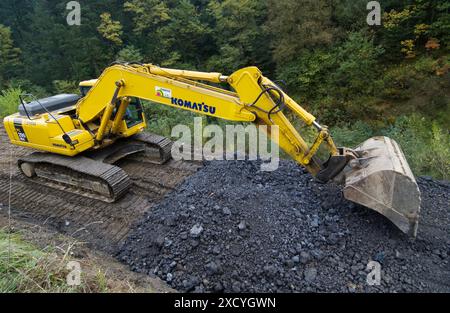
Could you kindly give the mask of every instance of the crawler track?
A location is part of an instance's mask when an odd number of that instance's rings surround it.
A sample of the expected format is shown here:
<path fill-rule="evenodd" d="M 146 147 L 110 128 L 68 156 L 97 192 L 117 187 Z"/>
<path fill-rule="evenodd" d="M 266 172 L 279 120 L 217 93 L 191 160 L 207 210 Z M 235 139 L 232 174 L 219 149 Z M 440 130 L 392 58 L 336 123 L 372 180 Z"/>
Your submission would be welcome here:
<path fill-rule="evenodd" d="M 36 152 L 24 157 L 18 158 L 19 166 L 27 165 L 31 165 L 35 174 L 30 179 L 39 184 L 51 187 L 56 189 L 107 202 L 114 202 L 126 193 L 132 183 L 127 174 L 119 167 L 81 156 L 71 158 L 53 154 Z"/>

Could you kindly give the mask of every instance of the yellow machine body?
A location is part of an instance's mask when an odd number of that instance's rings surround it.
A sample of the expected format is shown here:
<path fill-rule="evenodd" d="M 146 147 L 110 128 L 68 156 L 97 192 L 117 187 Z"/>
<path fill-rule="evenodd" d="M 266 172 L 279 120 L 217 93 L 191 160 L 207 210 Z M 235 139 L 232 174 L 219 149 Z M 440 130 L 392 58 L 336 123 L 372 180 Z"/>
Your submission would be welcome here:
<path fill-rule="evenodd" d="M 31 120 L 16 113 L 4 119 L 4 126 L 10 139 L 13 144 L 64 155 L 73 156 L 78 154 L 93 147 L 95 143 L 88 131 L 82 129 L 76 128 L 73 121 L 70 116 L 54 114 L 54 116 L 58 121 L 64 130 L 72 139 L 77 144 L 72 146 L 68 145 L 62 138 L 63 133 L 54 119 L 47 114 L 42 114 Z"/>

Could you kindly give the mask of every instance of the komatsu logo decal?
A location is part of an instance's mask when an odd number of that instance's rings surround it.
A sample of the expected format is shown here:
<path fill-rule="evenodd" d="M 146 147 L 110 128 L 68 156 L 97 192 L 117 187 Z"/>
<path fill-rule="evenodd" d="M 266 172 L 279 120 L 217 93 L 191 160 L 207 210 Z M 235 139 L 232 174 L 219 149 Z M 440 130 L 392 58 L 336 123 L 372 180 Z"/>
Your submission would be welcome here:
<path fill-rule="evenodd" d="M 201 112 L 208 113 L 212 115 L 216 114 L 216 107 L 207 105 L 204 103 L 198 103 L 172 97 L 171 99 L 171 103 L 178 106 L 194 110 Z"/>
<path fill-rule="evenodd" d="M 155 95 L 159 97 L 170 98 L 168 99 L 172 98 L 172 93 L 171 89 L 169 89 L 161 87 L 155 86 Z"/>

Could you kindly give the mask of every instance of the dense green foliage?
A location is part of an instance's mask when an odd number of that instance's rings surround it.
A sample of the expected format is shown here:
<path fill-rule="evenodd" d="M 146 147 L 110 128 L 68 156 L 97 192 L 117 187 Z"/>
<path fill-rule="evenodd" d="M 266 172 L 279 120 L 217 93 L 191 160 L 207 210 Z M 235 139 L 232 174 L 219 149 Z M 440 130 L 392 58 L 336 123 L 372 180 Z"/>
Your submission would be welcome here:
<path fill-rule="evenodd" d="M 115 1 L 111 0 L 81 1 L 81 26 L 69 26 L 66 22 L 66 0 L 5 0 L 0 2 L 0 84 L 2 89 L 14 88 L 3 93 L 0 99 L 1 116 L 10 113 L 14 106 L 10 99 L 20 89 L 41 96 L 52 93 L 74 91 L 78 81 L 97 77 L 106 66 L 114 61 L 143 61 L 171 67 L 223 72 L 227 74 L 243 66 L 256 65 L 269 77 L 280 82 L 291 96 L 316 115 L 321 122 L 330 125 L 338 142 L 353 145 L 373 134 L 385 133 L 400 141 L 417 174 L 432 174 L 441 178 L 448 178 L 450 103 L 450 3 L 445 0 L 385 0 L 380 2 L 382 7 L 382 26 L 369 26 L 366 22 L 368 0 L 135 0 Z M 168 135 L 168 127 L 182 122 L 191 126 L 193 114 L 177 112 L 160 106 L 150 105 L 147 109 L 152 130 Z"/>
<path fill-rule="evenodd" d="M 0 94 L 0 117 L 3 117 L 13 113 L 17 111 L 18 103 L 19 96 L 23 93 L 21 89 L 19 88 L 7 88 L 9 89 L 2 90 Z"/>
<path fill-rule="evenodd" d="M 432 122 L 425 118 L 415 114 L 408 116 L 403 116 L 397 119 L 393 124 L 381 129 L 376 129 L 372 128 L 363 122 L 358 122 L 348 127 L 333 127 L 332 130 L 336 142 L 344 146 L 351 146 L 361 142 L 372 136 L 384 135 L 395 139 L 401 147 L 411 167 L 416 175 L 428 175 L 439 178 L 450 179 L 450 137 L 447 131 L 440 127 L 438 123 Z"/>

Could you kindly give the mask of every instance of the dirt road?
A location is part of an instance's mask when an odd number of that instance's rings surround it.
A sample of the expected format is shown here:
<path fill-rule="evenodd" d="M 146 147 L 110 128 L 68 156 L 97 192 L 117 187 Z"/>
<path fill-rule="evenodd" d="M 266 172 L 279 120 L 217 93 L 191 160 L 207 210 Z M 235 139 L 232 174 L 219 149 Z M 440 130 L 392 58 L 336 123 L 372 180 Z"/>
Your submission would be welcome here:
<path fill-rule="evenodd" d="M 60 232 L 88 242 L 97 248 L 107 252 L 113 252 L 116 246 L 127 234 L 131 225 L 146 211 L 167 193 L 172 190 L 188 176 L 196 171 L 200 165 L 183 162 L 171 161 L 163 165 L 157 165 L 149 163 L 141 164 L 134 161 L 123 161 L 119 164 L 130 176 L 134 183 L 129 193 L 117 202 L 112 204 L 71 194 L 66 192 L 54 190 L 31 182 L 18 171 L 15 161 L 18 157 L 28 154 L 31 150 L 11 145 L 1 124 L 0 127 L 0 202 L 5 208 L 9 202 L 9 191 L 11 186 L 11 206 L 13 217 L 42 224 L 54 229 Z"/>
<path fill-rule="evenodd" d="M 29 154 L 32 150 L 11 145 L 2 124 L 0 123 L 0 222 L 5 226 L 5 220 L 8 216 L 8 207 L 11 202 L 11 217 L 18 228 L 27 234 L 30 230 L 22 225 L 35 225 L 40 229 L 59 233 L 86 244 L 87 249 L 91 248 L 110 255 L 116 251 L 116 247 L 127 236 L 131 225 L 141 218 L 144 213 L 155 204 L 167 193 L 172 190 L 188 176 L 197 171 L 200 165 L 192 163 L 171 161 L 163 165 L 157 165 L 149 163 L 141 164 L 134 161 L 123 161 L 119 164 L 132 178 L 133 184 L 129 193 L 117 202 L 111 204 L 92 199 L 81 197 L 62 191 L 56 191 L 50 188 L 30 182 L 19 171 L 16 165 L 16 159 L 21 156 Z"/>

